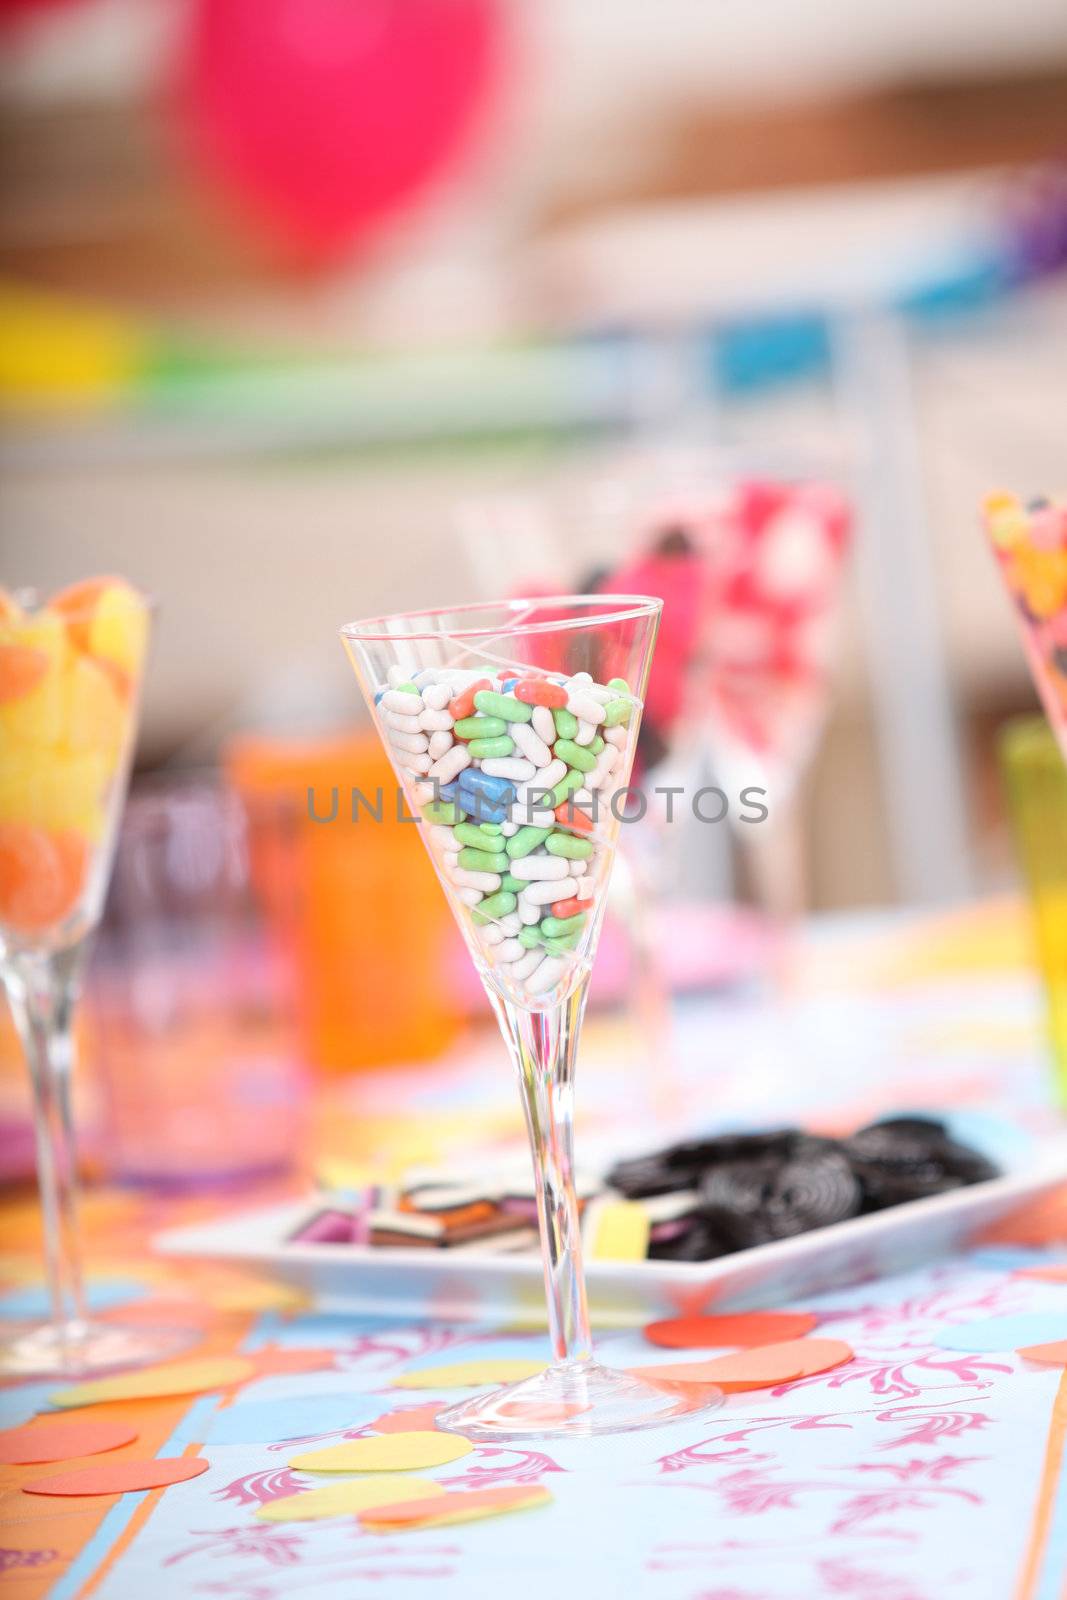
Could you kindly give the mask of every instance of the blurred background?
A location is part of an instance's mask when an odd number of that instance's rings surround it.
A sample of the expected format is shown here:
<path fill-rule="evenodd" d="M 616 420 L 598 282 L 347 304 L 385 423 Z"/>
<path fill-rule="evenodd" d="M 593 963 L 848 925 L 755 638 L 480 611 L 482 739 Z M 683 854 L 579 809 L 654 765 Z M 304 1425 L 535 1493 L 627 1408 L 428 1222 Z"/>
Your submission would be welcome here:
<path fill-rule="evenodd" d="M 284 810 L 312 781 L 367 773 L 370 749 L 336 627 L 355 616 L 488 596 L 528 584 L 563 590 L 634 561 L 666 514 L 648 509 L 696 483 L 832 484 L 851 508 L 837 647 L 803 818 L 808 903 L 814 909 L 953 903 L 1016 881 L 994 735 L 1008 715 L 1036 703 L 975 508 L 998 485 L 1030 494 L 1064 485 L 1067 440 L 1067 16 L 1062 0 L 1020 0 L 1009 9 L 946 0 L 767 0 L 758 8 L 676 0 L 667 13 L 628 0 L 0 0 L 3 203 L 0 222 L 3 578 L 50 590 L 89 573 L 122 572 L 160 600 L 138 771 L 156 782 L 223 762 L 244 794 Z M 334 1064 L 422 1052 L 443 1038 L 453 985 L 414 1030 L 357 1039 L 319 992 L 314 1054 Z M 706 828 L 691 884 L 710 904 L 748 893 L 730 830 Z M 318 917 L 306 968 L 347 996 L 351 961 L 324 980 L 325 951 L 345 952 L 335 906 Z M 358 893 L 369 854 L 353 833 L 295 881 L 343 873 Z M 109 912 L 113 936 L 146 882 Z"/>

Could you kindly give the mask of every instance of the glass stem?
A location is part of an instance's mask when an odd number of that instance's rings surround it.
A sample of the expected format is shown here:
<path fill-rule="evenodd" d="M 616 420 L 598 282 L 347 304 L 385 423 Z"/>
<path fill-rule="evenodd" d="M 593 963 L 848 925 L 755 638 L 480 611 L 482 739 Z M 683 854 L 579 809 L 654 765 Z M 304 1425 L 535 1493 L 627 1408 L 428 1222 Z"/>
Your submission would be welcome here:
<path fill-rule="evenodd" d="M 71 1084 L 73 1060 L 73 1015 L 78 989 L 80 948 L 53 953 L 17 954 L 4 961 L 3 976 L 15 1025 L 24 1050 L 32 1084 L 38 1177 L 43 1219 L 45 1264 L 55 1333 L 61 1344 L 75 1341 L 86 1322 L 77 1221 L 77 1175 L 71 1104 Z"/>
<path fill-rule="evenodd" d="M 543 1011 L 527 1011 L 494 997 L 494 1005 L 518 1074 L 533 1163 L 551 1342 L 556 1363 L 588 1362 L 592 1351 L 581 1249 L 580 1224 L 573 1169 L 573 1082 L 578 1039 L 585 1007 L 588 982 L 587 976 L 563 1004 Z"/>

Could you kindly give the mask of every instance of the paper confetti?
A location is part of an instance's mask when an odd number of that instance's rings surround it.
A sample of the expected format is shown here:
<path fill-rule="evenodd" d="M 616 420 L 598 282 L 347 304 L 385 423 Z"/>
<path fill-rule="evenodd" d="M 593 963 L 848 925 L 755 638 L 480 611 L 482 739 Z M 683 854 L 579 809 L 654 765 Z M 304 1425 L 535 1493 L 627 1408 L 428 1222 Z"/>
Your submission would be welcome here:
<path fill-rule="evenodd" d="M 347 1441 L 334 1446 L 299 1454 L 289 1459 L 288 1466 L 301 1471 L 328 1472 L 380 1472 L 421 1470 L 443 1465 L 469 1454 L 473 1447 L 469 1441 L 457 1435 L 428 1431 L 380 1435 Z"/>
<path fill-rule="evenodd" d="M 67 1421 L 52 1422 L 41 1420 L 22 1427 L 10 1429 L 0 1433 L 0 1465 L 25 1465 L 57 1462 L 104 1453 L 135 1442 L 138 1436 L 137 1431 L 123 1423 L 104 1421 Z"/>
<path fill-rule="evenodd" d="M 89 1381 L 48 1396 L 52 1405 L 62 1408 L 85 1406 L 107 1402 L 168 1397 L 228 1388 L 253 1376 L 255 1372 L 254 1364 L 245 1358 L 223 1356 L 170 1363 L 108 1378 Z"/>
<path fill-rule="evenodd" d="M 409 1389 L 432 1388 L 457 1388 L 461 1387 L 488 1388 L 536 1376 L 544 1370 L 544 1362 L 514 1358 L 491 1358 L 422 1369 L 404 1374 L 392 1380 L 392 1387 Z"/>
<path fill-rule="evenodd" d="M 829 1339 L 800 1339 L 756 1348 L 699 1362 L 671 1364 L 629 1369 L 636 1375 L 657 1383 L 714 1385 L 726 1393 L 738 1393 L 760 1388 L 773 1387 L 818 1374 L 854 1359 L 853 1349 L 842 1341 Z"/>
<path fill-rule="evenodd" d="M 447 1402 L 440 1400 L 421 1405 L 382 1414 L 368 1425 L 380 1434 L 388 1434 L 415 1431 L 432 1431 L 435 1427 L 437 1415 L 446 1407 Z"/>
<path fill-rule="evenodd" d="M 339 1480 L 311 1488 L 300 1493 L 269 1501 L 259 1506 L 255 1514 L 258 1520 L 275 1522 L 308 1521 L 353 1514 L 364 1509 L 395 1502 L 398 1494 L 398 1480 L 391 1474 Z M 431 1479 L 410 1478 L 404 1484 L 404 1489 L 420 1499 L 445 1493 L 444 1488 Z"/>
<path fill-rule="evenodd" d="M 1041 1266 L 1027 1266 L 1017 1271 L 1014 1275 L 1023 1278 L 1047 1282 L 1067 1284 L 1067 1264 L 1061 1263 Z"/>
<path fill-rule="evenodd" d="M 23 1492 L 31 1495 L 62 1496 L 109 1495 L 168 1486 L 189 1480 L 208 1470 L 208 1460 L 197 1457 L 179 1457 L 139 1461 L 127 1461 L 97 1464 L 69 1472 L 39 1479 L 23 1486 Z"/>
<path fill-rule="evenodd" d="M 1012 1352 L 1026 1346 L 1055 1341 L 1067 1337 L 1067 1311 L 1054 1313 L 1025 1313 L 986 1319 L 944 1328 L 935 1335 L 934 1342 L 943 1349 L 976 1353 Z"/>
<path fill-rule="evenodd" d="M 446 1526 L 480 1519 L 508 1512 L 530 1509 L 551 1503 L 552 1497 L 546 1489 L 537 1486 L 515 1485 L 467 1492 L 451 1491 L 430 1499 L 404 1501 L 385 1505 L 360 1513 L 359 1520 L 362 1526 L 381 1532 L 389 1532 Z"/>
<path fill-rule="evenodd" d="M 1067 1367 L 1067 1338 L 1057 1341 L 1020 1348 L 1017 1353 L 1027 1360 L 1045 1365 Z"/>
<path fill-rule="evenodd" d="M 649 1323 L 644 1329 L 645 1336 L 652 1343 L 663 1347 L 680 1349 L 695 1348 L 752 1347 L 802 1338 L 817 1325 L 819 1318 L 811 1313 L 788 1313 L 765 1311 L 682 1316 Z"/>
<path fill-rule="evenodd" d="M 589 1258 L 599 1261 L 644 1261 L 647 1256 L 650 1228 L 649 1212 L 640 1201 L 598 1201 L 590 1206 L 587 1223 Z"/>

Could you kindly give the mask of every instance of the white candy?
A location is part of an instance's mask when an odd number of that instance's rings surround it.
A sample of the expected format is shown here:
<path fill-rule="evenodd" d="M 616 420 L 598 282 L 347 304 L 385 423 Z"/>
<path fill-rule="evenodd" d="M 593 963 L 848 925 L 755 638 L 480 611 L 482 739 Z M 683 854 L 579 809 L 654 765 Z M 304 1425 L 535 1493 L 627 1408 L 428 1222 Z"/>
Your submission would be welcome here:
<path fill-rule="evenodd" d="M 535 926 L 540 922 L 542 914 L 542 907 L 534 901 L 527 900 L 523 893 L 518 899 L 517 913 L 521 924 L 527 926 Z"/>
<path fill-rule="evenodd" d="M 410 674 L 403 666 L 397 665 L 393 665 L 388 669 L 387 676 L 387 680 L 389 685 L 394 688 L 398 685 L 410 680 Z"/>
<path fill-rule="evenodd" d="M 382 715 L 382 721 L 385 727 L 408 733 L 419 733 L 420 729 L 420 713 L 405 716 L 393 711 L 385 711 Z M 404 696 L 405 699 L 412 700 L 413 696 Z"/>
<path fill-rule="evenodd" d="M 579 671 L 571 676 L 567 681 L 566 686 L 568 693 L 572 690 L 580 690 L 584 687 L 593 685 L 594 681 L 590 673 L 586 671 Z"/>
<path fill-rule="evenodd" d="M 456 850 L 458 855 L 454 834 L 451 827 L 438 824 L 430 826 L 429 831 L 430 840 L 439 848 L 448 851 Z M 432 785 L 427 787 L 432 789 Z"/>
<path fill-rule="evenodd" d="M 518 782 L 525 782 L 533 777 L 537 769 L 532 761 L 509 757 L 483 760 L 480 769 L 487 775 L 509 779 Z"/>
<path fill-rule="evenodd" d="M 499 946 L 506 941 L 506 937 L 499 925 L 494 923 L 488 923 L 479 930 L 479 937 L 482 943 L 488 946 Z"/>
<path fill-rule="evenodd" d="M 481 892 L 472 888 L 460 888 L 457 896 L 462 903 L 467 906 L 472 908 L 477 906 L 484 897 Z"/>
<path fill-rule="evenodd" d="M 525 985 L 528 993 L 541 993 L 553 987 L 562 977 L 566 969 L 567 961 L 558 957 L 546 957 L 530 976 L 525 977 Z"/>
<path fill-rule="evenodd" d="M 500 889 L 502 880 L 499 874 L 491 872 L 470 871 L 456 867 L 450 871 L 454 882 L 464 888 L 480 890 L 484 893 L 493 893 Z"/>
<path fill-rule="evenodd" d="M 549 747 L 554 743 L 557 736 L 551 711 L 548 707 L 538 705 L 533 708 L 532 719 L 529 725 L 537 736 Z M 512 727 L 527 726 L 522 724 L 513 724 Z"/>
<path fill-rule="evenodd" d="M 518 934 L 523 925 L 517 910 L 497 919 L 497 924 L 507 937 L 512 937 Z"/>
<path fill-rule="evenodd" d="M 586 692 L 605 705 L 615 699 L 624 697 L 619 692 L 594 682 L 587 686 Z"/>
<path fill-rule="evenodd" d="M 568 708 L 579 720 L 596 724 L 603 722 L 606 714 L 604 706 L 591 695 L 585 692 L 580 692 L 568 695 Z"/>
<path fill-rule="evenodd" d="M 527 978 L 542 964 L 543 954 L 541 950 L 535 948 L 525 954 L 523 958 L 512 965 L 509 972 L 509 976 L 520 981 Z"/>
<path fill-rule="evenodd" d="M 555 827 L 555 811 L 547 811 L 534 805 L 533 811 L 526 803 L 515 802 L 511 812 L 512 822 L 520 827 Z"/>
<path fill-rule="evenodd" d="M 524 902 L 530 906 L 542 906 L 550 904 L 557 900 L 568 899 L 574 896 L 577 888 L 578 880 L 568 876 L 561 879 L 531 882 L 520 892 L 518 904 L 521 916 Z"/>
<path fill-rule="evenodd" d="M 516 722 L 509 725 L 511 737 L 523 756 L 537 768 L 547 768 L 552 760 L 551 750 L 530 724 Z"/>
<path fill-rule="evenodd" d="M 564 858 L 546 854 L 532 854 L 517 860 L 512 861 L 509 869 L 514 877 L 529 881 L 546 881 L 564 878 L 569 875 L 569 862 Z"/>
<path fill-rule="evenodd" d="M 454 724 L 454 719 L 447 711 L 427 708 L 420 713 L 418 720 L 420 729 L 430 732 L 450 731 Z"/>
<path fill-rule="evenodd" d="M 447 706 L 452 694 L 452 686 L 447 683 L 436 683 L 421 689 L 422 696 L 425 706 L 431 710 L 438 711 L 442 710 Z"/>
<path fill-rule="evenodd" d="M 553 789 L 565 777 L 568 770 L 566 763 L 562 759 L 556 758 L 538 774 L 538 783 L 542 788 Z"/>
<path fill-rule="evenodd" d="M 437 786 L 430 782 L 421 782 L 414 785 L 414 792 L 416 803 L 420 807 L 437 799 Z"/>
<path fill-rule="evenodd" d="M 438 760 L 451 749 L 454 741 L 451 733 L 443 730 L 431 733 L 428 743 L 428 753 L 432 761 Z"/>
<path fill-rule="evenodd" d="M 607 743 L 621 750 L 625 748 L 627 741 L 627 731 L 622 725 L 617 725 L 605 730 L 604 737 Z"/>
<path fill-rule="evenodd" d="M 385 693 L 379 705 L 386 711 L 391 711 L 403 716 L 417 716 L 424 710 L 424 703 L 421 695 L 398 690 L 394 688 Z"/>
<path fill-rule="evenodd" d="M 458 849 L 449 849 L 443 852 L 442 859 L 444 870 L 451 875 L 454 871 L 458 870 L 459 853 Z"/>
<path fill-rule="evenodd" d="M 507 964 L 522 959 L 526 953 L 526 949 L 517 938 L 506 938 L 497 946 L 495 954 L 497 960 Z"/>
<path fill-rule="evenodd" d="M 471 764 L 472 759 L 466 744 L 456 743 L 443 755 L 432 763 L 427 770 L 442 784 L 450 783 L 459 773 Z"/>
<path fill-rule="evenodd" d="M 594 876 L 590 876 L 583 879 L 578 879 L 575 891 L 575 895 L 579 900 L 592 899 L 595 894 L 596 883 Z"/>
<path fill-rule="evenodd" d="M 391 744 L 398 749 L 418 754 L 426 753 L 429 748 L 429 741 L 425 734 L 400 732 L 394 729 L 387 729 L 387 736 Z"/>
<path fill-rule="evenodd" d="M 501 836 L 505 838 L 513 837 L 519 830 L 519 825 L 513 821 L 509 821 L 500 825 Z"/>
<path fill-rule="evenodd" d="M 578 727 L 574 735 L 573 742 L 580 746 L 585 746 L 591 743 L 596 734 L 596 725 L 591 722 L 579 720 Z"/>
<path fill-rule="evenodd" d="M 583 785 L 572 794 L 571 798 L 574 804 L 579 807 L 592 805 L 593 796 L 588 787 Z"/>
<path fill-rule="evenodd" d="M 396 753 L 398 762 L 403 770 L 418 776 L 426 776 L 431 770 L 431 761 L 429 755 L 400 751 Z"/>

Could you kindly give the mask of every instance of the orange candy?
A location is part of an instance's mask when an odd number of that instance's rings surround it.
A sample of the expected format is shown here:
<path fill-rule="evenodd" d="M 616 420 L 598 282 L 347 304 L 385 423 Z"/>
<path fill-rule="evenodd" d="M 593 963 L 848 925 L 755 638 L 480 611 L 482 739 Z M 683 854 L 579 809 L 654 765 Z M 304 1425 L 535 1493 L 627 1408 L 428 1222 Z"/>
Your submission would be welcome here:
<path fill-rule="evenodd" d="M 475 709 L 474 704 L 474 695 L 484 690 L 491 690 L 493 686 L 487 677 L 474 682 L 450 703 L 448 709 L 454 720 L 459 721 L 472 715 Z"/>
<path fill-rule="evenodd" d="M 29 646 L 14 644 L 0 644 L 0 704 L 6 704 L 21 698 L 33 691 L 45 677 L 49 668 L 49 657 L 46 652 Z"/>
<path fill-rule="evenodd" d="M 87 863 L 85 838 L 71 829 L 51 833 L 27 823 L 9 822 L 0 824 L 0 921 L 22 933 L 37 932 L 58 922 L 72 910 L 82 890 Z"/>
<path fill-rule="evenodd" d="M 588 902 L 583 902 L 576 897 L 572 897 L 552 903 L 550 907 L 551 915 L 557 919 L 566 919 L 577 915 L 588 909 Z"/>
<path fill-rule="evenodd" d="M 592 832 L 594 825 L 593 821 L 589 815 L 578 808 L 568 799 L 555 808 L 554 815 L 558 822 L 579 832 Z"/>
<path fill-rule="evenodd" d="M 48 601 L 48 609 L 59 613 L 66 621 L 71 641 L 81 650 L 87 651 L 89 647 L 89 636 L 94 609 L 104 591 L 113 586 L 127 587 L 125 579 L 112 576 L 104 576 L 79 581 L 61 590 Z"/>
<path fill-rule="evenodd" d="M 514 687 L 515 698 L 527 704 L 544 706 L 553 709 L 561 709 L 567 706 L 567 692 L 562 686 L 544 680 L 528 679 L 517 683 Z"/>

